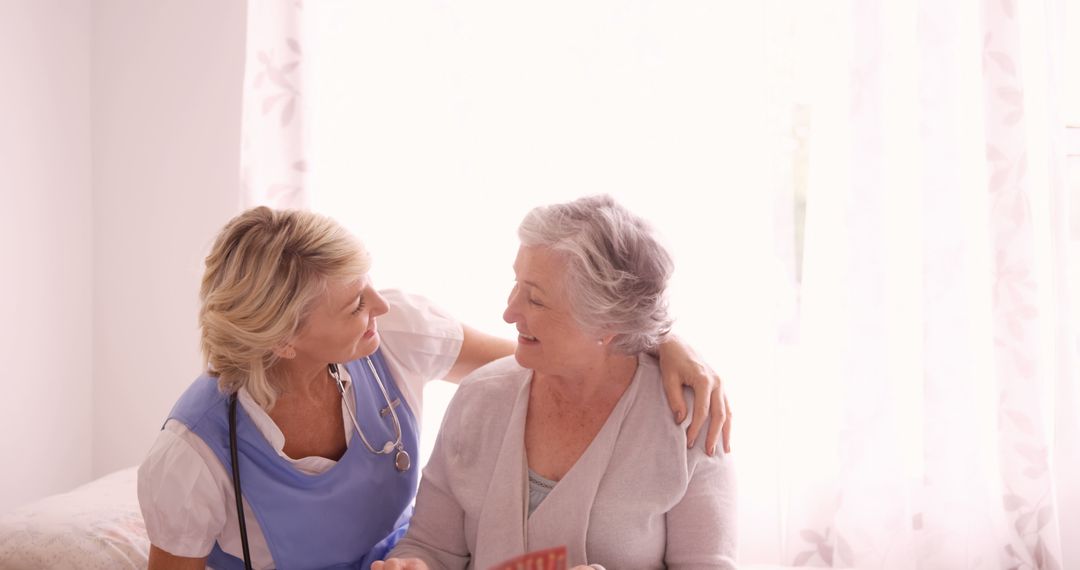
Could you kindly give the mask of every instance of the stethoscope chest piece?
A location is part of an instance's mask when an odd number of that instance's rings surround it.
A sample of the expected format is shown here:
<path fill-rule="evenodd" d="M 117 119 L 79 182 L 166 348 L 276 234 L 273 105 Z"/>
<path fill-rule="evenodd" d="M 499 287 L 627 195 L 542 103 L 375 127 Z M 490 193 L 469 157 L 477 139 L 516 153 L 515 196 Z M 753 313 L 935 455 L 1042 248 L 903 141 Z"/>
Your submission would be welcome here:
<path fill-rule="evenodd" d="M 403 449 L 399 449 L 394 459 L 395 468 L 400 472 L 405 472 L 411 467 L 411 459 L 408 453 Z"/>

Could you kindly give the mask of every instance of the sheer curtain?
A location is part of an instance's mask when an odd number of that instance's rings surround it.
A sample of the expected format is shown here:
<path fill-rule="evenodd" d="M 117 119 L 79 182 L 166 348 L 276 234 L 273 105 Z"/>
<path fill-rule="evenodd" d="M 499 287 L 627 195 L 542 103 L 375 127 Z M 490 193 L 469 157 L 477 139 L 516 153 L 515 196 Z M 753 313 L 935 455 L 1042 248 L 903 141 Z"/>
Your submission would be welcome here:
<path fill-rule="evenodd" d="M 813 84 L 801 96 L 811 110 L 804 248 L 798 335 L 781 345 L 787 367 L 779 380 L 782 461 L 777 519 L 780 560 L 798 565 L 873 568 L 1068 568 L 1080 566 L 1078 472 L 1076 337 L 1069 316 L 1067 204 L 1063 177 L 1062 120 L 1057 114 L 1060 3 L 1054 2 L 884 2 L 836 3 L 807 17 L 787 40 L 809 46 Z"/>
<path fill-rule="evenodd" d="M 375 256 L 375 282 L 427 294 L 471 325 L 509 334 L 499 317 L 510 280 L 517 222 L 530 206 L 608 191 L 658 226 L 677 258 L 677 274 L 671 290 L 680 332 L 724 375 L 737 414 L 733 457 L 740 469 L 741 554 L 744 562 L 858 568 L 1072 568 L 1080 562 L 1080 436 L 1075 334 L 1069 305 L 1067 213 L 1057 96 L 1060 73 L 1059 1 L 765 1 L 748 5 L 700 1 L 674 4 L 615 0 L 583 4 L 282 2 L 249 4 L 248 77 L 245 87 L 245 204 L 306 205 L 337 217 L 363 238 Z M 429 446 L 450 388 L 436 386 L 428 393 L 424 437 Z"/>
<path fill-rule="evenodd" d="M 304 208 L 308 204 L 306 155 L 305 102 L 303 97 L 305 69 L 302 44 L 307 41 L 303 29 L 303 3 L 299 0 L 268 0 L 247 2 L 246 58 L 242 108 L 241 167 L 240 206 L 244 208 L 262 205 L 284 208 Z"/>

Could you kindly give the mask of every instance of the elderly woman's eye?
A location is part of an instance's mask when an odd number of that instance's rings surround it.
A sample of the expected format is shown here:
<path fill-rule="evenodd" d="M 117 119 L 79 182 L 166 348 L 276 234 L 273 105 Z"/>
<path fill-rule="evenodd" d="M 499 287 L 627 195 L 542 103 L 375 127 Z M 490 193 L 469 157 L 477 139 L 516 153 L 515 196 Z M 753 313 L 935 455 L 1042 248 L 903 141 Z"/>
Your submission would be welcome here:
<path fill-rule="evenodd" d="M 529 298 L 528 300 L 530 304 L 531 304 L 538 307 L 542 307 L 545 306 L 541 303 L 535 300 L 536 299 Z"/>

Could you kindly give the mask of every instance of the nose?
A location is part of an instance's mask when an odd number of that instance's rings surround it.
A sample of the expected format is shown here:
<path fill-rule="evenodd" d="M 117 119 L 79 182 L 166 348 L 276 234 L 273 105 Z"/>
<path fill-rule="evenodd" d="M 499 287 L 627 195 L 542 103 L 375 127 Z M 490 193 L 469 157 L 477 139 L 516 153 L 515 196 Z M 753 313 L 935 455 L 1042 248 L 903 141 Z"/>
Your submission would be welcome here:
<path fill-rule="evenodd" d="M 389 307 L 384 297 L 379 294 L 373 287 L 369 292 L 371 293 L 370 306 L 371 315 L 376 317 L 387 313 Z"/>
<path fill-rule="evenodd" d="M 519 296 L 519 287 L 515 284 L 511 291 L 507 301 L 507 307 L 503 314 L 504 321 L 510 324 L 516 323 L 519 317 L 519 313 L 516 308 L 516 302 Z"/>

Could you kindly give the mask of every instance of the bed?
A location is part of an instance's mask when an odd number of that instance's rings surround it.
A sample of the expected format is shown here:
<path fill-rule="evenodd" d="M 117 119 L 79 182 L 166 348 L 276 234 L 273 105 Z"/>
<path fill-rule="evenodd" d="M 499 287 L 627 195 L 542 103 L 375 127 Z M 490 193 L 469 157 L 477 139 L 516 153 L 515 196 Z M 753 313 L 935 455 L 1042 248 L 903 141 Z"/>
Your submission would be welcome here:
<path fill-rule="evenodd" d="M 14 570 L 51 568 L 60 569 L 146 569 L 150 545 L 136 497 L 136 466 L 104 476 L 63 494 L 53 495 L 0 515 L 0 570 Z"/>
<path fill-rule="evenodd" d="M 0 515 L 0 570 L 79 569 L 146 569 L 150 544 L 139 508 L 136 492 L 137 467 L 131 467 L 108 475 L 83 485 L 69 492 L 48 497 Z M 744 570 L 789 570 L 790 567 L 766 565 L 739 565 Z"/>

